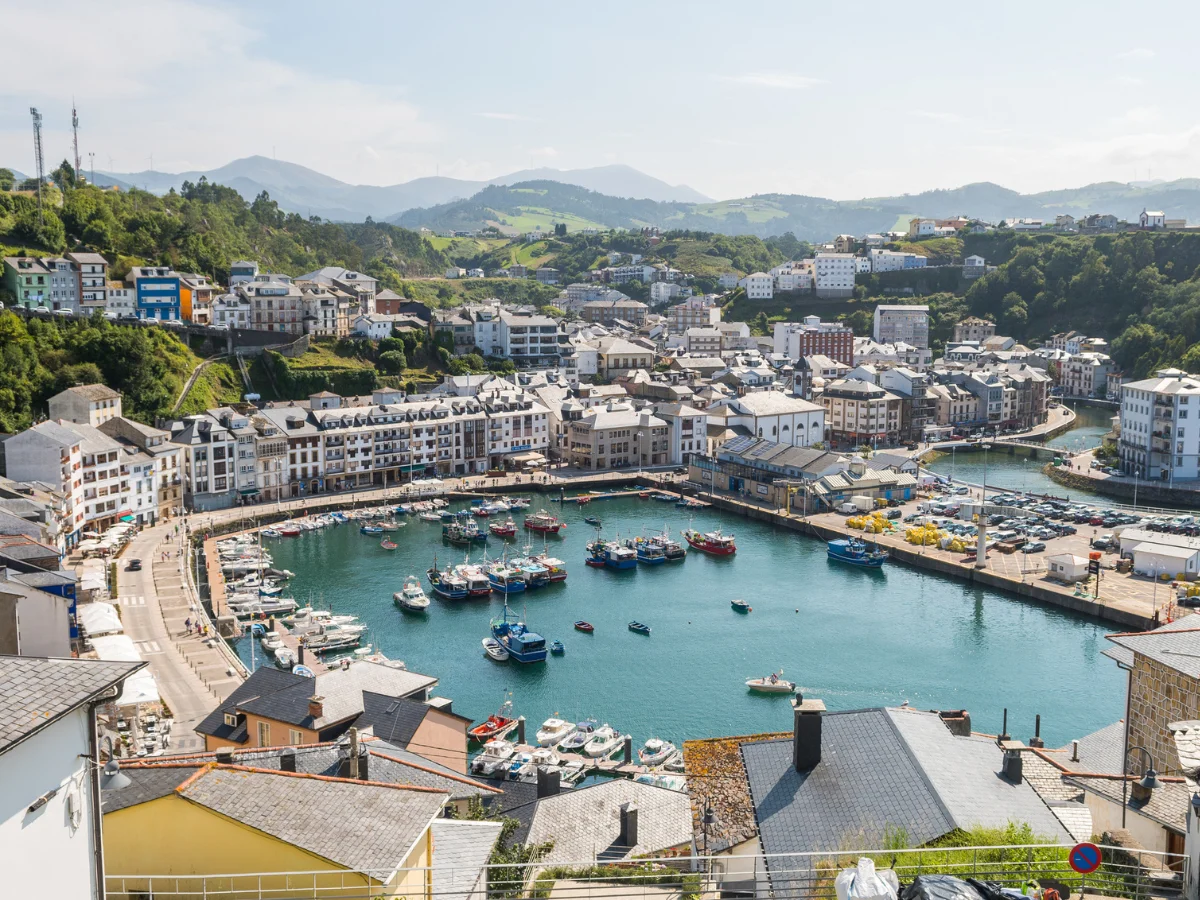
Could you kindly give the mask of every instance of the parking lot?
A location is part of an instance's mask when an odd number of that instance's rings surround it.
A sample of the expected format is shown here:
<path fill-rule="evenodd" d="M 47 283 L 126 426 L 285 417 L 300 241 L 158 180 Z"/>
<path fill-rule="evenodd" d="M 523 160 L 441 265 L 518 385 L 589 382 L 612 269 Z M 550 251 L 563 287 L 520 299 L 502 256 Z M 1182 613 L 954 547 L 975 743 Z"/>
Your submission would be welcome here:
<path fill-rule="evenodd" d="M 1169 609 L 1176 596 L 1170 584 L 1115 569 L 1120 556 L 1113 530 L 1132 526 L 1181 535 L 1200 535 L 1200 519 L 1185 515 L 1170 517 L 1150 517 L 1086 504 L 1028 498 L 1015 493 L 988 493 L 984 509 L 987 520 L 987 569 L 1017 581 L 1032 582 L 1070 594 L 1078 588 L 1048 579 L 1046 557 L 1066 553 L 1085 558 L 1094 550 L 1101 552 L 1100 601 L 1135 609 L 1144 616 L 1182 614 L 1186 611 Z M 920 498 L 884 511 L 892 521 L 893 531 L 875 536 L 879 543 L 913 547 L 904 540 L 909 526 L 933 525 L 950 537 L 958 537 L 967 549 L 957 551 L 929 545 L 919 548 L 922 554 L 932 554 L 962 565 L 973 566 L 977 534 L 974 513 L 980 501 L 980 490 L 940 486 Z M 845 529 L 847 516 L 840 513 L 822 513 L 812 518 Z M 1096 592 L 1094 579 L 1085 586 L 1089 596 Z"/>

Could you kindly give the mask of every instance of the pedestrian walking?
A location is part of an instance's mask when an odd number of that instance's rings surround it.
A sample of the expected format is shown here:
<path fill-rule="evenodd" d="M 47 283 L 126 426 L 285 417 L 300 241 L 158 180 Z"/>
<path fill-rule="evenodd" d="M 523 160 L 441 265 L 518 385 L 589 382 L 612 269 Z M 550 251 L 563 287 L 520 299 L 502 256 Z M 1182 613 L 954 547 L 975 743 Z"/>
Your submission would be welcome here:
<path fill-rule="evenodd" d="M 185 621 L 185 633 L 190 633 L 191 629 L 191 620 L 189 616 Z"/>

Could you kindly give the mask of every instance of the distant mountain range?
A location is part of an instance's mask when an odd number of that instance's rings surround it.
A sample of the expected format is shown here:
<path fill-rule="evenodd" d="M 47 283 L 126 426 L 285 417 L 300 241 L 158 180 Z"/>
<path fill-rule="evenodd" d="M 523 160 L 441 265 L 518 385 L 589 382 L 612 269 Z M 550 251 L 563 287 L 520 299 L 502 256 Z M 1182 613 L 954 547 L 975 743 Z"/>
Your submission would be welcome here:
<path fill-rule="evenodd" d="M 427 177 L 389 186 L 351 185 L 294 163 L 257 156 L 240 159 L 214 170 L 171 173 L 152 171 L 118 174 L 97 171 L 95 180 L 100 186 L 137 187 L 160 194 L 181 186 L 184 181 L 197 181 L 201 177 L 233 188 L 249 201 L 264 190 L 286 210 L 338 221 L 362 222 L 368 216 L 377 219 L 392 218 L 411 208 L 437 205 L 472 196 L 492 184 L 511 184 L 533 180 L 547 180 L 580 185 L 609 195 L 664 201 L 706 202 L 709 198 L 685 185 L 673 186 L 627 166 L 615 165 L 576 170 L 528 169 L 485 181 L 473 181 L 442 177 Z"/>
<path fill-rule="evenodd" d="M 1162 209 L 1168 217 L 1200 222 L 1200 179 L 1125 183 L 1105 182 L 1026 195 L 985 181 L 953 189 L 846 201 L 792 194 L 765 194 L 714 202 L 686 185 L 673 185 L 623 165 L 570 170 L 528 169 L 483 182 L 431 176 L 389 186 L 351 185 L 293 163 L 253 155 L 213 170 L 176 173 L 146 172 L 122 174 L 95 173 L 100 185 L 137 186 L 158 194 L 202 177 L 233 188 L 249 201 L 265 189 L 285 210 L 342 222 L 361 222 L 366 218 L 437 230 L 471 230 L 491 224 L 513 233 L 565 222 L 571 230 L 587 226 L 636 228 L 648 226 L 767 236 L 791 232 L 802 240 L 824 240 L 840 233 L 861 234 L 902 228 L 910 216 L 945 217 L 960 214 L 992 222 L 1011 217 L 1053 218 L 1059 214 L 1112 213 L 1125 220 L 1134 220 L 1143 208 Z"/>

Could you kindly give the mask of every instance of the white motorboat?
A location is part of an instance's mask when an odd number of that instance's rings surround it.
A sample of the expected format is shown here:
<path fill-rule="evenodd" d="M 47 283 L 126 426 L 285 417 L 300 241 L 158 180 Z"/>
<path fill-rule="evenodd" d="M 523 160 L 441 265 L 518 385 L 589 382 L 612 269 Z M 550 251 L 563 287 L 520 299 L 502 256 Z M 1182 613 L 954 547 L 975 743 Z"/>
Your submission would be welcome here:
<path fill-rule="evenodd" d="M 441 517 L 439 513 L 429 511 L 419 513 L 418 518 L 423 521 L 430 522 L 441 522 Z"/>
<path fill-rule="evenodd" d="M 296 632 L 303 632 L 321 627 L 345 627 L 358 621 L 358 617 L 352 614 L 336 615 L 326 610 L 315 610 L 311 607 L 306 606 L 295 611 L 293 615 L 283 618 L 283 623 Z"/>
<path fill-rule="evenodd" d="M 548 767 L 556 770 L 561 760 L 552 748 L 542 747 L 534 750 L 528 754 L 520 754 L 529 757 L 514 771 L 511 765 L 509 771 L 509 779 L 532 783 L 536 781 L 538 768 Z"/>
<path fill-rule="evenodd" d="M 545 721 L 536 734 L 537 743 L 542 747 L 552 747 L 558 745 L 576 729 L 576 725 L 560 718 L 552 717 Z"/>
<path fill-rule="evenodd" d="M 585 755 L 594 759 L 605 759 L 616 753 L 623 745 L 626 736 L 605 724 L 596 730 L 594 735 L 584 748 Z"/>
<path fill-rule="evenodd" d="M 487 656 L 492 659 L 499 662 L 507 661 L 509 658 L 509 651 L 495 639 L 491 637 L 482 639 L 482 645 Z"/>
<path fill-rule="evenodd" d="M 584 778 L 587 773 L 586 765 L 584 760 L 579 758 L 575 758 L 567 761 L 560 767 L 560 778 L 562 782 L 573 785 Z"/>
<path fill-rule="evenodd" d="M 393 594 L 393 600 L 400 608 L 416 612 L 422 612 L 429 608 L 430 601 L 416 576 L 410 575 L 405 581 L 402 590 Z"/>
<path fill-rule="evenodd" d="M 596 732 L 598 723 L 591 719 L 576 723 L 575 730 L 559 744 L 559 750 L 570 752 L 583 752 L 585 746 L 592 738 Z"/>
<path fill-rule="evenodd" d="M 781 678 L 784 670 L 780 669 L 778 673 L 772 673 L 766 677 L 750 679 L 744 683 L 750 690 L 762 693 L 782 693 L 793 694 L 796 689 L 796 683 Z"/>
<path fill-rule="evenodd" d="M 505 770 L 506 776 L 511 780 L 517 780 L 522 769 L 530 765 L 532 758 L 532 754 L 527 751 L 523 751 L 514 755 Z"/>
<path fill-rule="evenodd" d="M 507 765 L 516 751 L 514 743 L 501 739 L 493 739 L 485 744 L 483 751 L 472 760 L 471 769 L 473 774 L 488 776 L 495 774 L 497 770 Z"/>
<path fill-rule="evenodd" d="M 638 752 L 638 758 L 643 765 L 650 767 L 661 765 L 669 760 L 677 751 L 675 745 L 667 741 L 657 738 L 650 738 Z"/>
<path fill-rule="evenodd" d="M 282 638 L 277 632 L 267 632 L 262 636 L 261 643 L 262 649 L 266 652 L 273 654 L 277 650 L 284 646 Z"/>
<path fill-rule="evenodd" d="M 281 646 L 275 650 L 274 658 L 276 667 L 289 671 L 296 662 L 296 655 L 288 646 Z"/>

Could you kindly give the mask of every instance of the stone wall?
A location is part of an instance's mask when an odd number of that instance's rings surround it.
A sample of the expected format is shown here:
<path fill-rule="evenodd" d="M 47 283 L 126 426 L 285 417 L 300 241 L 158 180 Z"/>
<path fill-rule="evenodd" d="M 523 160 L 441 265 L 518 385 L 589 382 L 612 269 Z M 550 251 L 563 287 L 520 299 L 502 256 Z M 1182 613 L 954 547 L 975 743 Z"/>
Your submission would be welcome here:
<path fill-rule="evenodd" d="M 1167 727 L 1169 723 L 1200 718 L 1200 681 L 1135 652 L 1133 668 L 1130 677 L 1129 746 L 1143 746 L 1151 753 L 1157 771 L 1161 774 L 1167 771 L 1178 772 L 1181 768 L 1172 737 Z M 1139 767 L 1145 764 L 1144 754 L 1139 753 L 1131 755 Z"/>

